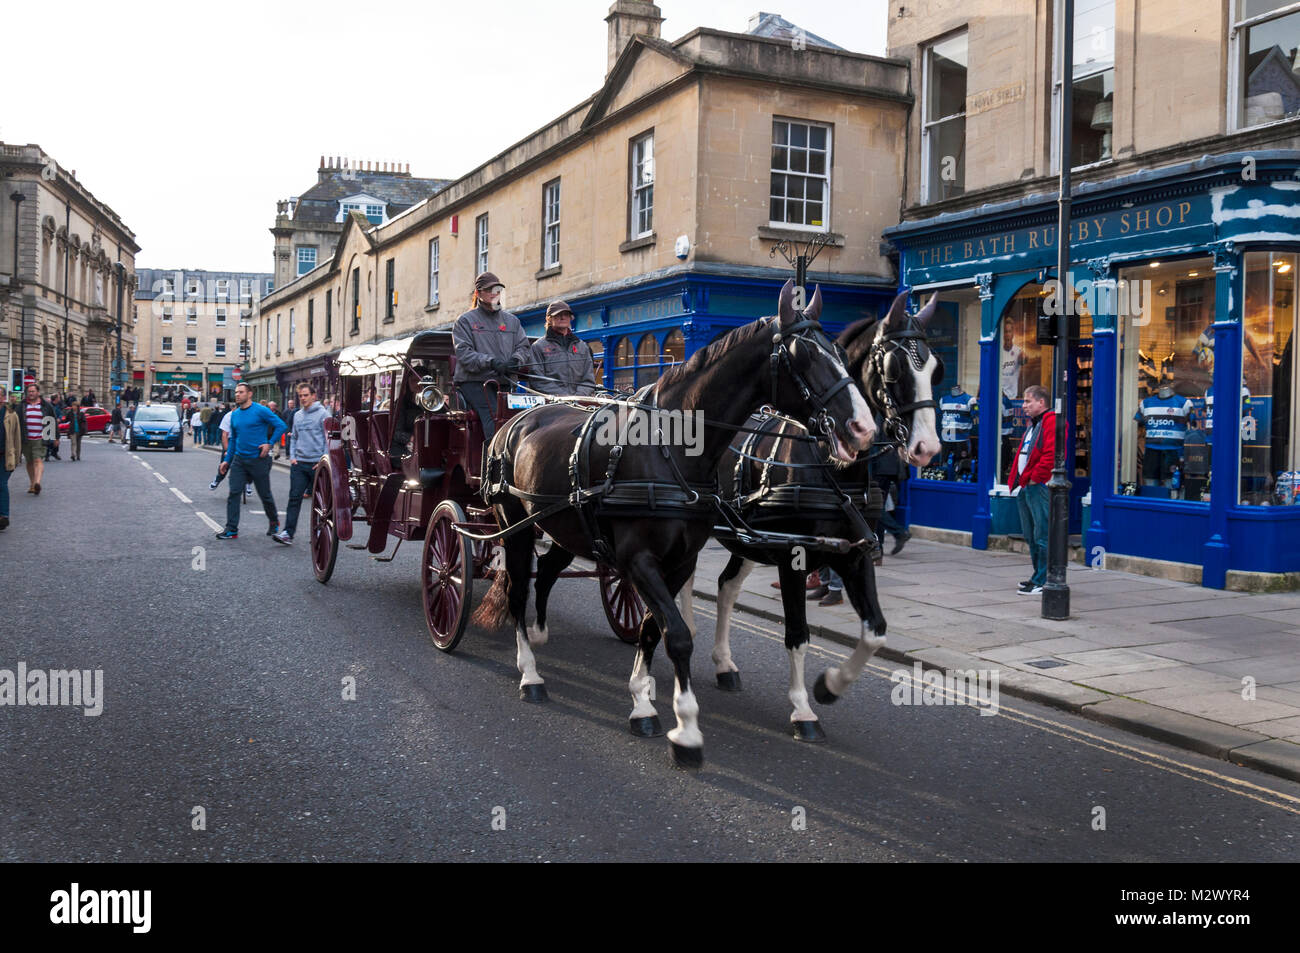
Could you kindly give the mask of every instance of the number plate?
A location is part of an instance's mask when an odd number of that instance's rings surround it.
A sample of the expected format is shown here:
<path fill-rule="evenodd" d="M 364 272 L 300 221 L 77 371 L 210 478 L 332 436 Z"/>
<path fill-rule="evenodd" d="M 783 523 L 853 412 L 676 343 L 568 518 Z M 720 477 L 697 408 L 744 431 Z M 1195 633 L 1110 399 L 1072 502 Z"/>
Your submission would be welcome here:
<path fill-rule="evenodd" d="M 520 394 L 509 394 L 507 397 L 507 406 L 511 409 L 524 409 L 542 404 L 545 400 L 541 397 L 536 395 Z"/>

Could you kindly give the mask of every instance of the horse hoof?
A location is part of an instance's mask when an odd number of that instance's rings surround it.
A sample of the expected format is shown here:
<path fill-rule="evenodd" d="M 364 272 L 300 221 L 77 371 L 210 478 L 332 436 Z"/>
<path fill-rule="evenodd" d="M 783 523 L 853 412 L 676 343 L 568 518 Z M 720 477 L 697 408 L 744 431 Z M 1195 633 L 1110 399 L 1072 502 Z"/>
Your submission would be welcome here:
<path fill-rule="evenodd" d="M 814 697 L 818 703 L 825 705 L 833 704 L 839 700 L 839 696 L 831 692 L 826 683 L 825 673 L 821 673 L 815 681 L 813 689 Z"/>
<path fill-rule="evenodd" d="M 793 737 L 797 740 L 809 743 L 825 743 L 826 735 L 819 721 L 796 720 L 791 723 Z"/>
<path fill-rule="evenodd" d="M 548 702 L 548 694 L 545 685 L 541 683 L 522 685 L 520 691 L 520 699 L 526 702 L 537 704 Z"/>
<path fill-rule="evenodd" d="M 730 671 L 726 672 L 719 672 L 716 676 L 718 688 L 723 691 L 728 692 L 738 692 L 742 691 L 741 678 L 738 672 Z"/>
<path fill-rule="evenodd" d="M 634 717 L 629 719 L 629 729 L 631 734 L 637 737 L 648 738 L 660 736 L 664 734 L 660 721 L 657 715 L 645 717 Z"/>
<path fill-rule="evenodd" d="M 687 747 L 670 741 L 673 763 L 675 767 L 687 770 L 697 770 L 701 768 L 703 763 L 703 756 L 702 747 Z"/>

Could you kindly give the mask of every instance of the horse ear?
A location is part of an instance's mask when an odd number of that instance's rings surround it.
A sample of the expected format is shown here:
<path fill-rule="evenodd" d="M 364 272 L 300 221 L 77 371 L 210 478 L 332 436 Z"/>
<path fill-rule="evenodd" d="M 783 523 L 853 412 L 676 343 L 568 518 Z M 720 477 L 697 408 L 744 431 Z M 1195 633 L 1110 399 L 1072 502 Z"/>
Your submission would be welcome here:
<path fill-rule="evenodd" d="M 793 323 L 796 316 L 793 304 L 794 292 L 794 282 L 789 278 L 780 291 L 778 311 L 780 325 L 788 325 Z"/>
<path fill-rule="evenodd" d="M 887 313 L 880 323 L 880 333 L 886 333 L 898 329 L 906 319 L 906 300 L 909 293 L 905 291 L 897 295 Z"/>
<path fill-rule="evenodd" d="M 810 302 L 804 313 L 807 318 L 815 321 L 819 318 L 822 308 L 822 299 L 819 285 L 816 285 Z"/>
<path fill-rule="evenodd" d="M 935 292 L 927 303 L 915 317 L 915 320 L 921 328 L 925 328 L 937 311 L 938 298 L 938 294 Z"/>

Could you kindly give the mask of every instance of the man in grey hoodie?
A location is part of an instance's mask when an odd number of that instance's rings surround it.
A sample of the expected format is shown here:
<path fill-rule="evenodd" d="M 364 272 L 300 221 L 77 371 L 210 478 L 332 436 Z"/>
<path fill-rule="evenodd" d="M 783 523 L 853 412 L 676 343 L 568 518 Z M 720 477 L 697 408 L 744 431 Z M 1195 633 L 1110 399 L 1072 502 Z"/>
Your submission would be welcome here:
<path fill-rule="evenodd" d="M 315 388 L 311 383 L 302 383 L 298 387 L 300 409 L 293 415 L 289 447 L 290 489 L 284 525 L 277 538 L 284 543 L 292 543 L 303 498 L 311 492 L 315 466 L 327 451 L 324 422 L 331 414 L 318 400 Z"/>

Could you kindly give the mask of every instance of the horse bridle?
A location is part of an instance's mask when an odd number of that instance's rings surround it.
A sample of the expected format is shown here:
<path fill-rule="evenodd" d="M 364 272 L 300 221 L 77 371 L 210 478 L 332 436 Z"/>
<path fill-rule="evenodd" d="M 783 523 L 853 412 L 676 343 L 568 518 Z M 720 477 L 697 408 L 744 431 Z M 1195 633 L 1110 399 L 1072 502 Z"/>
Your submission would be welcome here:
<path fill-rule="evenodd" d="M 916 341 L 926 341 L 926 333 L 911 320 L 903 329 L 882 335 L 873 344 L 868 356 L 868 365 L 873 373 L 872 399 L 884 413 L 884 427 L 890 438 L 905 447 L 911 434 L 903 418 L 919 409 L 930 408 L 937 409 L 939 403 L 934 399 L 918 400 L 899 406 L 895 401 L 888 385 L 896 383 L 899 378 L 888 378 L 886 372 L 890 358 L 896 351 L 906 354 L 910 365 L 919 372 L 925 367 L 918 352 Z M 943 362 L 931 351 L 937 363 L 935 377 L 942 380 Z"/>
<path fill-rule="evenodd" d="M 840 344 L 828 341 L 818 320 L 805 316 L 788 327 L 778 327 L 772 338 L 773 350 L 770 358 L 771 404 L 776 405 L 780 370 L 783 366 L 799 391 L 802 400 L 813 405 L 814 411 L 809 419 L 807 428 L 810 433 L 820 432 L 829 439 L 837 422 L 827 409 L 828 402 L 841 390 L 853 384 L 853 380 L 846 375 L 836 382 L 823 394 L 816 394 L 795 366 L 786 343 L 787 339 L 798 338 L 833 357 L 846 370 L 848 365 L 847 356 Z"/>

